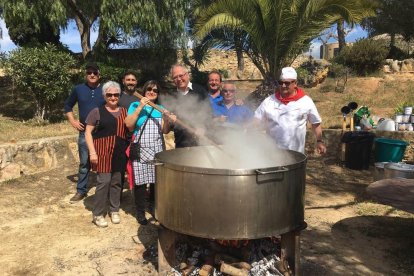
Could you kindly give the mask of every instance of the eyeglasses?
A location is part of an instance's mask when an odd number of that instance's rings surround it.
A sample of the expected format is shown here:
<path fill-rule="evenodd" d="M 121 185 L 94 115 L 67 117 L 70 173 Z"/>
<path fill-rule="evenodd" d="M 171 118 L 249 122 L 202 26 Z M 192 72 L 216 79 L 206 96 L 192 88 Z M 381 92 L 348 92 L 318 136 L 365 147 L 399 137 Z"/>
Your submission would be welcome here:
<path fill-rule="evenodd" d="M 92 75 L 92 74 L 96 76 L 100 74 L 99 73 L 98 71 L 86 71 L 87 76 L 88 75 Z"/>
<path fill-rule="evenodd" d="M 173 77 L 173 80 L 176 80 L 180 78 L 180 79 L 184 77 L 187 73 L 188 75 L 188 72 L 187 72 L 183 74 L 180 74 L 176 76 Z"/>
<path fill-rule="evenodd" d="M 115 98 L 119 98 L 120 97 L 120 93 L 107 93 L 104 95 L 108 98 L 115 97 Z"/>
<path fill-rule="evenodd" d="M 224 93 L 234 93 L 237 91 L 234 89 L 222 89 L 221 92 Z"/>
<path fill-rule="evenodd" d="M 155 93 L 158 93 L 158 89 L 153 87 L 147 87 L 146 91 L 148 92 L 152 92 L 151 91 Z"/>
<path fill-rule="evenodd" d="M 291 84 L 295 82 L 296 81 L 278 81 L 278 83 L 281 87 L 284 83 L 285 86 L 289 86 Z"/>

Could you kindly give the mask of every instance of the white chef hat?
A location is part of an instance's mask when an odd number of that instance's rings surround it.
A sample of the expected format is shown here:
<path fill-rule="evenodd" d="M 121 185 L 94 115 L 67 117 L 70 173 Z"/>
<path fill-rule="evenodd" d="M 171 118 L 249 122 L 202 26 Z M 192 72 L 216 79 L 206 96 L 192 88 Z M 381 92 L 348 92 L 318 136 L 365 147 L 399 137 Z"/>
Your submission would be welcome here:
<path fill-rule="evenodd" d="M 297 73 L 293 67 L 284 67 L 282 70 L 280 77 L 280 80 L 297 80 Z"/>

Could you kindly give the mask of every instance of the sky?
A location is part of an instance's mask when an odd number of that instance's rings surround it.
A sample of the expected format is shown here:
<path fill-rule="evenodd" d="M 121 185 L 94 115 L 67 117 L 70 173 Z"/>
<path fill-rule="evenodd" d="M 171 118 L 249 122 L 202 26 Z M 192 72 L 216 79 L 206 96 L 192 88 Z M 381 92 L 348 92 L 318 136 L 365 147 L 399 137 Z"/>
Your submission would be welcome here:
<path fill-rule="evenodd" d="M 67 29 L 68 30 L 62 30 L 61 35 L 61 39 L 62 43 L 68 46 L 71 51 L 76 52 L 81 52 L 80 40 L 80 36 L 78 32 L 74 21 L 71 21 Z M 16 46 L 11 40 L 8 33 L 7 29 L 3 20 L 0 20 L 0 27 L 3 31 L 3 37 L 0 41 L 0 51 L 7 52 L 16 48 Z M 357 26 L 351 30 L 346 37 L 346 42 L 354 42 L 358 39 L 362 38 L 367 37 L 367 33 L 358 26 Z M 319 58 L 320 49 L 321 43 L 319 40 L 314 40 L 311 47 L 311 55 L 316 58 Z M 91 32 L 91 40 L 92 46 L 95 41 L 97 37 L 97 32 Z M 335 40 L 331 38 L 328 42 L 335 42 Z"/>
<path fill-rule="evenodd" d="M 74 21 L 71 21 L 67 29 L 68 30 L 62 30 L 60 35 L 62 43 L 68 46 L 71 51 L 76 52 L 82 52 L 79 33 L 77 29 Z M 0 21 L 0 27 L 3 32 L 3 37 L 0 41 L 0 51 L 7 52 L 16 48 L 16 46 L 10 38 L 8 31 L 6 27 L 3 18 Z M 97 36 L 97 32 L 92 31 L 91 36 L 91 43 L 93 44 L 96 40 Z"/>

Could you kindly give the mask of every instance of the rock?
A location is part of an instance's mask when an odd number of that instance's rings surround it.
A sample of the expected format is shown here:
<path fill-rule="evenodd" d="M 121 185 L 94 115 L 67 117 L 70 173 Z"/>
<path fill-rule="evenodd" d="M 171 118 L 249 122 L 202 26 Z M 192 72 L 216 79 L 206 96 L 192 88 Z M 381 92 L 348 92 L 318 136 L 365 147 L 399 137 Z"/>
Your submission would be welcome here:
<path fill-rule="evenodd" d="M 391 65 L 393 63 L 393 59 L 386 59 L 385 62 L 387 65 Z"/>
<path fill-rule="evenodd" d="M 396 59 L 391 65 L 392 71 L 396 72 L 400 72 L 400 68 L 399 63 Z"/>
<path fill-rule="evenodd" d="M 0 182 L 9 180 L 19 178 L 21 174 L 21 170 L 20 165 L 13 163 L 11 163 L 4 167 L 0 172 Z"/>
<path fill-rule="evenodd" d="M 389 74 L 387 73 L 392 73 L 392 71 L 389 65 L 384 65 L 383 68 L 383 72 Z"/>
<path fill-rule="evenodd" d="M 414 70 L 414 59 L 405 59 L 407 60 L 403 60 L 402 62 L 400 71 L 403 72 L 410 72 Z"/>

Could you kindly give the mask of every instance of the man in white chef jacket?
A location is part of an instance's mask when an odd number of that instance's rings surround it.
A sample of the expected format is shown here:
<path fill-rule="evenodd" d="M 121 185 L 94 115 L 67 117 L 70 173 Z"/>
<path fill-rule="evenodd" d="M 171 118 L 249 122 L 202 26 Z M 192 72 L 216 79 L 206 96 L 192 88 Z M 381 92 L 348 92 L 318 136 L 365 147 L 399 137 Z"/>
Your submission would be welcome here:
<path fill-rule="evenodd" d="M 321 118 L 314 103 L 310 97 L 306 95 L 302 89 L 297 86 L 297 74 L 294 68 L 290 67 L 284 67 L 282 71 L 279 82 L 279 86 L 274 93 L 264 100 L 255 112 L 255 117 L 264 123 L 270 136 L 274 139 L 279 148 L 292 150 L 304 153 L 307 122 L 309 121 L 317 141 L 316 146 L 318 153 L 323 154 L 326 152 L 326 147 L 322 138 Z"/>

